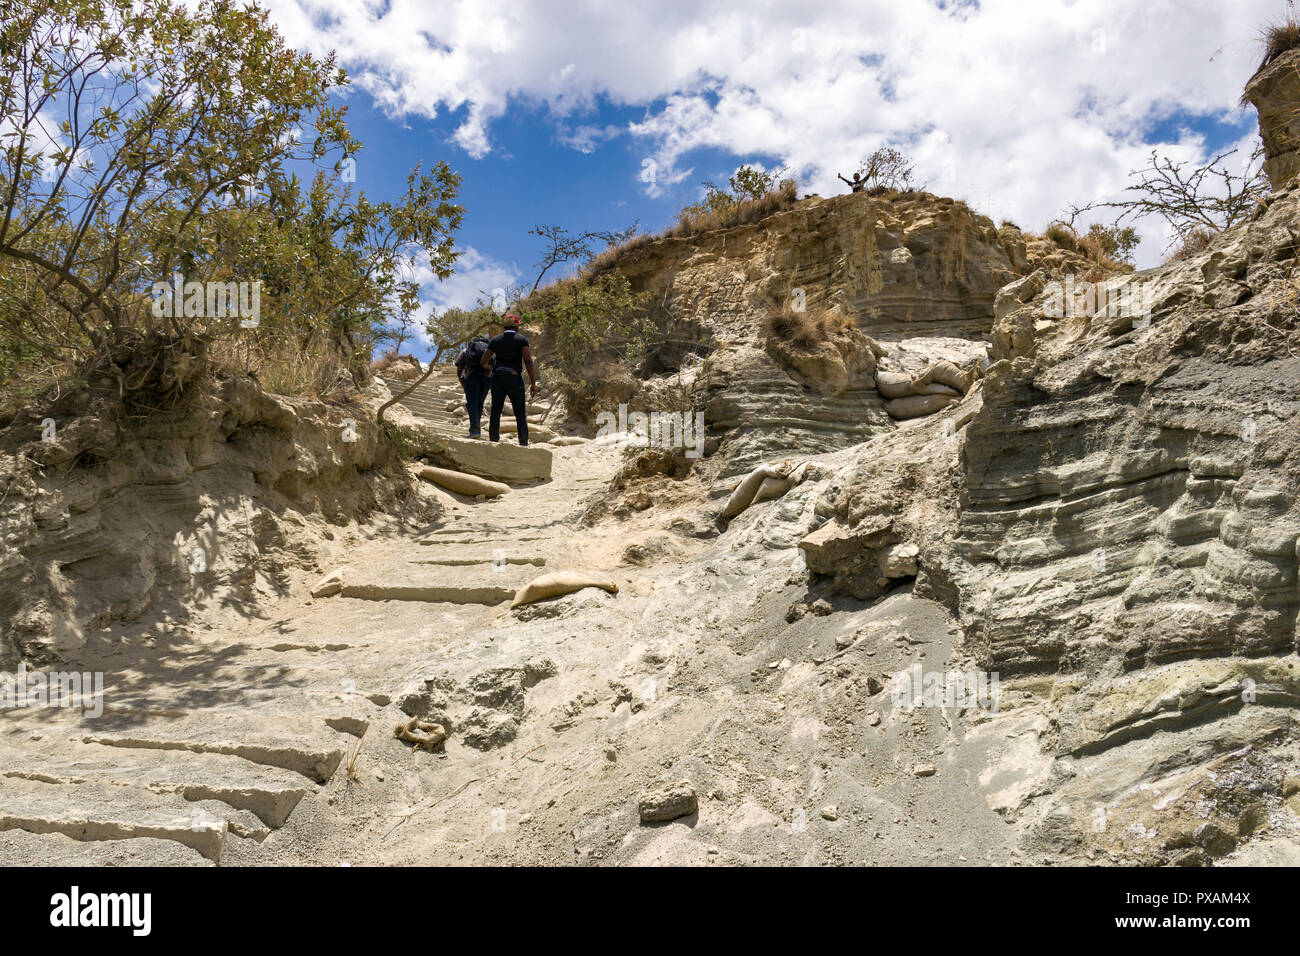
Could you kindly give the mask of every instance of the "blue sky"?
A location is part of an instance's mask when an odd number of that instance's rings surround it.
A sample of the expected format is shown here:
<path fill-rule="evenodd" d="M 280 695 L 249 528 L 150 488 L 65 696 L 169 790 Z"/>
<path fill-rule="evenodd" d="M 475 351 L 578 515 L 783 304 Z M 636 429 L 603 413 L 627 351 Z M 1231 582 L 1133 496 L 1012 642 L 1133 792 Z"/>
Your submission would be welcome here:
<path fill-rule="evenodd" d="M 984 0 L 980 4 L 884 0 L 828 0 L 816 6 L 775 0 L 757 6 L 722 0 L 674 0 L 640 5 L 501 0 L 261 0 L 291 45 L 321 53 L 334 50 L 353 78 L 348 121 L 365 147 L 357 162 L 357 184 L 375 198 L 394 196 L 414 163 L 447 160 L 462 176 L 466 216 L 456 277 L 424 287 L 428 309 L 471 304 L 478 290 L 532 279 L 541 244 L 527 230 L 543 222 L 584 229 L 664 228 L 682 205 L 699 197 L 701 180 L 723 181 L 742 162 L 793 168 L 804 192 L 842 192 L 836 177 L 880 145 L 897 145 L 915 159 L 918 178 L 933 191 L 967 200 L 981 213 L 1039 230 L 1071 204 L 1117 197 L 1153 148 L 1178 159 L 1197 160 L 1238 144 L 1243 162 L 1256 139 L 1254 111 L 1236 103 L 1260 55 L 1259 31 L 1288 10 L 1279 0 Z M 1159 222 L 1144 222 L 1138 265 L 1160 262 L 1170 237 Z"/>
<path fill-rule="evenodd" d="M 559 224 L 575 232 L 602 230 L 616 231 L 638 223 L 644 231 L 658 231 L 673 223 L 677 210 L 701 196 L 703 179 L 723 184 L 736 167 L 746 162 L 776 167 L 772 157 L 759 154 L 742 156 L 712 147 L 693 150 L 688 158 L 693 174 L 654 197 L 647 194 L 642 180 L 644 155 L 622 136 L 584 153 L 565 141 L 565 135 L 542 113 L 522 104 L 509 110 L 493 127 L 494 151 L 477 159 L 452 146 L 452 135 L 463 119 L 459 111 L 433 120 L 414 118 L 394 122 L 372 107 L 364 92 L 350 100 L 349 125 L 365 147 L 357 159 L 356 186 L 375 198 L 395 198 L 404 186 L 406 172 L 420 161 L 428 165 L 444 158 L 463 178 L 459 202 L 468 210 L 458 244 L 489 257 L 521 281 L 531 285 L 544 243 L 528 231 L 541 224 Z M 646 109 L 620 108 L 603 103 L 585 117 L 592 125 L 624 127 L 646 115 Z M 456 300 L 445 304 L 468 305 L 463 289 Z"/>

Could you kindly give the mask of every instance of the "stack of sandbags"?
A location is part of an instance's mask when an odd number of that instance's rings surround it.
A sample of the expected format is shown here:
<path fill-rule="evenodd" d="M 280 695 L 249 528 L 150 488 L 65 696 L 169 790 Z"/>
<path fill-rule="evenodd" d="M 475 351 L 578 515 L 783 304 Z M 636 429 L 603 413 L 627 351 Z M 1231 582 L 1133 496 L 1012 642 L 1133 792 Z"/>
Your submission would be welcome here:
<path fill-rule="evenodd" d="M 886 399 L 885 409 L 894 419 L 908 419 L 935 413 L 954 404 L 968 392 L 980 375 L 980 365 L 975 363 L 964 369 L 950 361 L 942 360 L 932 364 L 924 371 L 913 375 L 903 372 L 877 371 L 875 377 L 878 392 Z"/>

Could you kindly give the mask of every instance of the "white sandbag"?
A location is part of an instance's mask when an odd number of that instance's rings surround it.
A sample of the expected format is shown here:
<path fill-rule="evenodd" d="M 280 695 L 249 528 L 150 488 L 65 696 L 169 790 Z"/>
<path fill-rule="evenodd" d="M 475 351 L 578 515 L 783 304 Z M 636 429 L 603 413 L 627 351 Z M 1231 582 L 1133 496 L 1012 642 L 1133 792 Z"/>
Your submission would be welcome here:
<path fill-rule="evenodd" d="M 917 391 L 930 384 L 936 382 L 949 386 L 964 395 L 973 383 L 978 373 L 974 368 L 965 372 L 952 362 L 945 360 L 940 360 L 912 379 L 913 389 Z"/>
<path fill-rule="evenodd" d="M 749 473 L 739 484 L 733 492 L 723 509 L 723 517 L 729 519 L 741 513 L 752 504 L 755 497 L 764 480 L 773 478 L 780 479 L 785 478 L 789 471 L 788 465 L 783 469 L 778 466 L 761 465 Z"/>
<path fill-rule="evenodd" d="M 476 476 L 447 469 L 430 466 L 425 466 L 417 472 L 419 477 L 452 491 L 469 496 L 484 495 L 488 497 L 497 497 L 505 494 L 511 490 L 508 485 Z"/>
<path fill-rule="evenodd" d="M 617 584 L 607 575 L 597 572 L 581 570 L 568 570 L 544 574 L 530 582 L 517 592 L 510 606 L 514 608 L 545 599 L 575 592 L 587 587 L 598 587 L 615 594 L 619 591 Z"/>
<path fill-rule="evenodd" d="M 899 398 L 914 394 L 911 376 L 901 372 L 877 371 L 875 375 L 876 386 L 881 395 L 886 398 Z"/>
<path fill-rule="evenodd" d="M 750 506 L 766 501 L 781 497 L 794 487 L 795 481 L 789 476 L 785 478 L 765 478 L 760 485 L 750 504 Z"/>
<path fill-rule="evenodd" d="M 909 419 L 935 413 L 956 403 L 957 399 L 951 396 L 939 395 L 914 395 L 891 400 L 885 403 L 885 410 L 892 417 L 896 419 Z"/>
<path fill-rule="evenodd" d="M 562 447 L 589 443 L 588 439 L 577 436 L 561 436 L 554 439 L 551 444 Z"/>
<path fill-rule="evenodd" d="M 750 473 L 734 491 L 723 512 L 725 518 L 733 518 L 754 504 L 781 497 L 794 487 L 803 481 L 809 470 L 809 462 L 803 462 L 796 465 L 787 459 L 775 465 L 764 465 Z"/>
<path fill-rule="evenodd" d="M 803 481 L 809 470 L 809 462 L 804 462 L 799 465 L 784 478 L 765 478 L 761 484 L 750 505 L 781 497 Z"/>

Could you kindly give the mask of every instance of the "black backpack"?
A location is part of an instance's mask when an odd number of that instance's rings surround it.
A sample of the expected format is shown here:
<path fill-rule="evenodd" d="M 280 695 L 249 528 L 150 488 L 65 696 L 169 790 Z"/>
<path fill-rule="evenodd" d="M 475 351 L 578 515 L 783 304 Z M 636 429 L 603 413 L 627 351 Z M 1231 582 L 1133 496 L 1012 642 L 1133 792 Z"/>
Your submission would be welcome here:
<path fill-rule="evenodd" d="M 483 356 L 488 349 L 489 341 L 483 336 L 477 336 L 468 343 L 461 351 L 456 360 L 457 367 L 467 373 L 472 371 L 481 373 L 485 371 L 481 364 Z"/>

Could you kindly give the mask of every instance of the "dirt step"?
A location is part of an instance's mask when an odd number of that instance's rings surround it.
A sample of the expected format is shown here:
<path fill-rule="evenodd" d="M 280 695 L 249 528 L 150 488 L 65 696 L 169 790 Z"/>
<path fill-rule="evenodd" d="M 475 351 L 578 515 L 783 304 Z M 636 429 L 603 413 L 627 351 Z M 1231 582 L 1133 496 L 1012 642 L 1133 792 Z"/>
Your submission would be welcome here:
<path fill-rule="evenodd" d="M 80 742 L 127 749 L 186 751 L 192 753 L 229 755 L 252 762 L 295 772 L 319 783 L 328 783 L 345 755 L 349 734 L 367 724 L 361 717 L 313 718 L 261 713 L 251 710 L 223 712 L 209 711 L 192 712 L 181 718 L 152 720 L 133 727 L 111 727 L 100 729 L 100 722 L 81 733 Z"/>
<path fill-rule="evenodd" d="M 435 557 L 409 559 L 412 564 L 457 567 L 469 567 L 479 565 L 494 565 L 498 563 L 498 558 L 489 556 L 440 556 Z M 546 563 L 546 557 L 536 555 L 516 556 L 507 554 L 499 559 L 505 565 L 530 565 L 542 568 Z"/>
<path fill-rule="evenodd" d="M 92 782 L 72 784 L 50 783 L 9 777 L 0 788 L 0 831 L 21 830 L 36 834 L 60 834 L 78 841 L 152 839 L 169 840 L 193 849 L 207 859 L 219 864 L 230 833 L 261 840 L 270 832 L 254 817 L 214 801 L 190 802 L 177 793 L 156 793 L 146 790 Z"/>
<path fill-rule="evenodd" d="M 464 520 L 456 520 L 448 524 L 431 530 L 425 540 L 436 540 L 441 537 L 472 534 L 487 535 L 498 535 L 508 532 L 512 537 L 520 531 L 539 531 L 561 529 L 561 533 L 566 533 L 563 527 L 553 522 L 535 522 L 511 520 L 508 529 L 496 524 L 475 522 Z M 479 543 L 487 546 L 488 542 L 480 539 Z"/>
<path fill-rule="evenodd" d="M 464 568 L 408 564 L 402 566 L 372 570 L 360 568 L 346 576 L 341 596 L 371 600 L 395 600 L 494 605 L 511 600 L 517 591 L 537 575 L 536 569 L 530 567 L 524 572 L 519 565 L 510 565 L 502 569 L 484 566 L 469 571 Z"/>
<path fill-rule="evenodd" d="M 438 538 L 427 537 L 419 539 L 418 543 L 423 546 L 472 545 L 483 546 L 485 538 L 490 539 L 497 538 L 503 542 L 502 547 L 508 545 L 512 547 L 520 542 L 531 542 L 553 540 L 555 536 L 541 535 L 520 535 L 512 533 L 507 534 L 502 528 L 485 530 L 480 536 L 471 532 L 458 535 Z"/>
<path fill-rule="evenodd" d="M 157 793 L 175 793 L 191 801 L 213 800 L 252 813 L 270 828 L 282 827 L 301 799 L 314 789 L 300 773 L 250 762 L 238 756 L 170 750 L 150 750 L 124 754 L 122 748 L 65 741 L 49 741 L 53 746 L 47 750 L 44 743 L 33 749 L 0 747 L 0 776 L 63 784 L 97 783 L 144 789 Z"/>
<path fill-rule="evenodd" d="M 18 829 L 0 831 L 0 866 L 18 866 L 29 867 L 36 863 L 44 867 L 211 866 L 216 865 L 192 849 L 171 840 L 147 837 L 89 842 L 84 842 L 58 832 L 34 833 Z"/>

